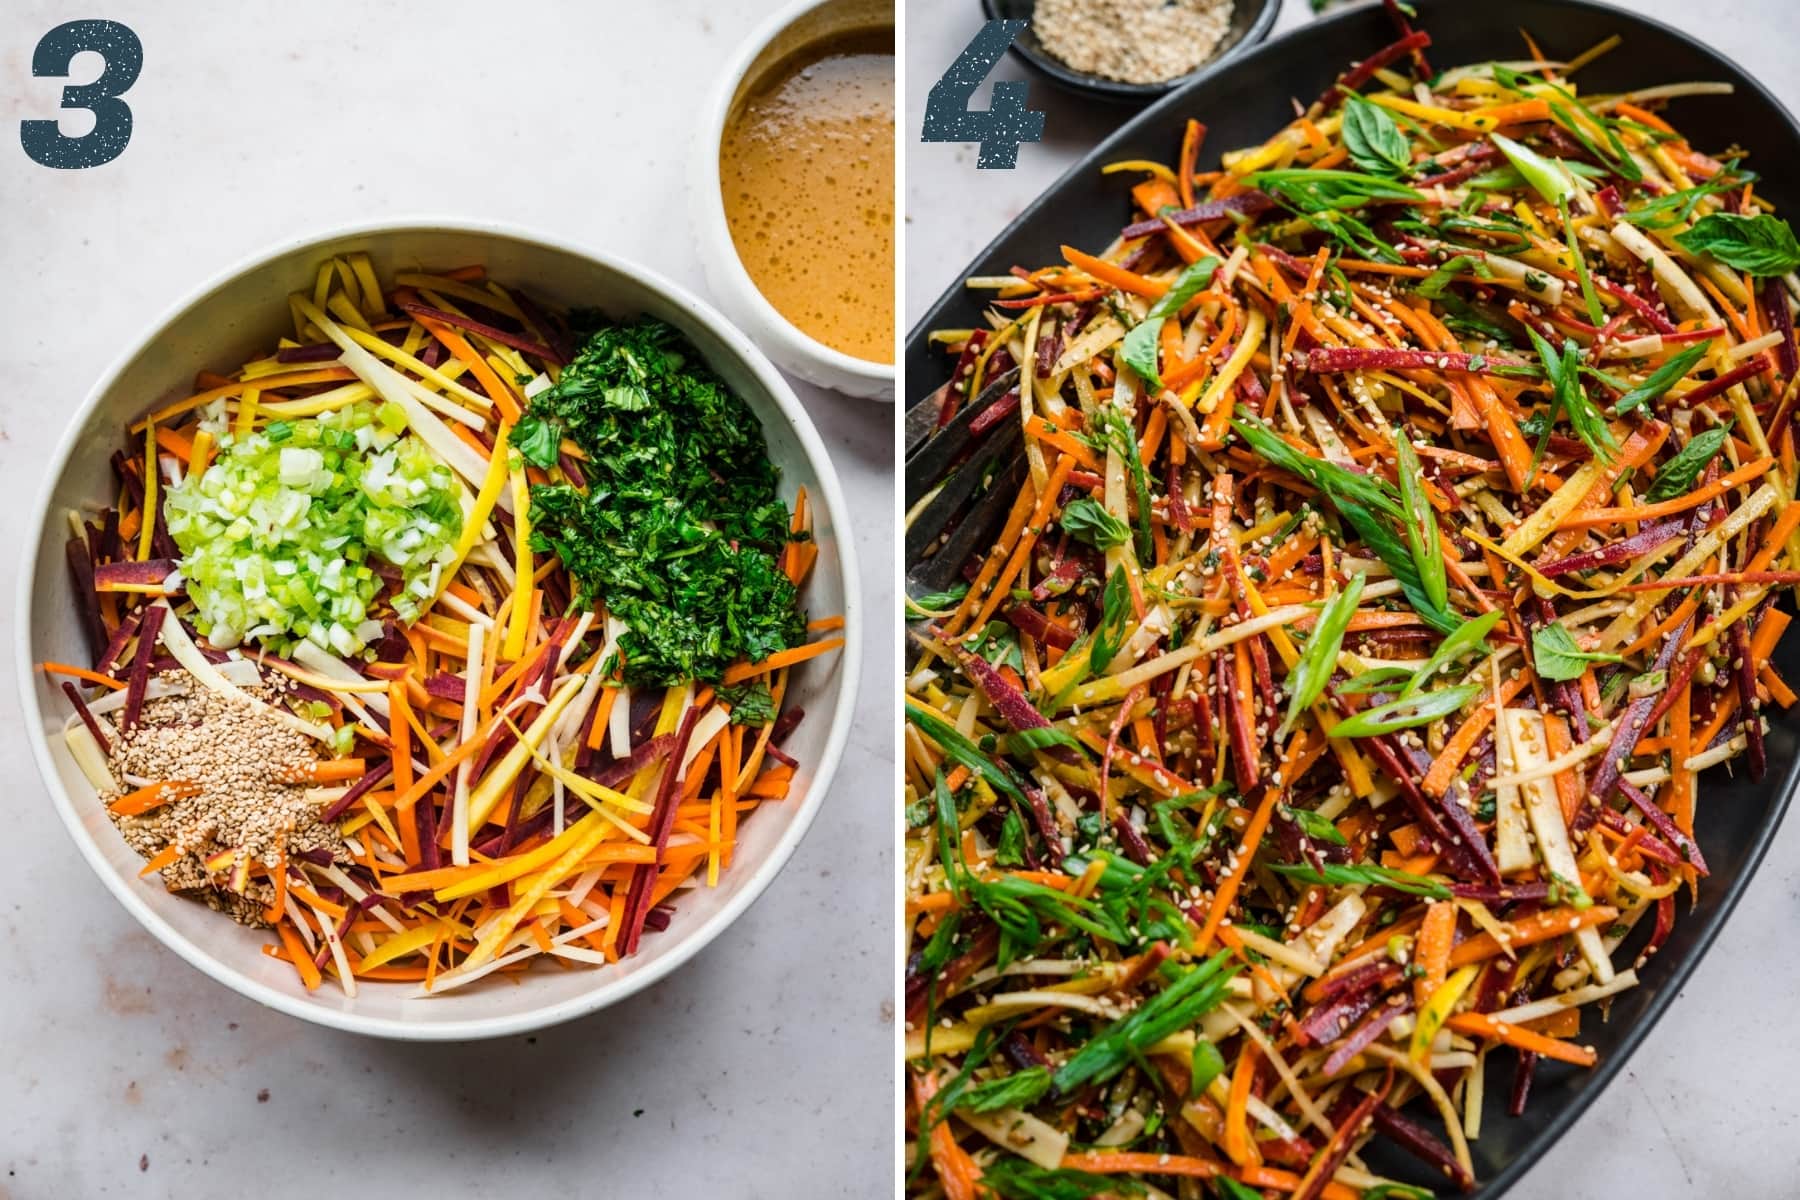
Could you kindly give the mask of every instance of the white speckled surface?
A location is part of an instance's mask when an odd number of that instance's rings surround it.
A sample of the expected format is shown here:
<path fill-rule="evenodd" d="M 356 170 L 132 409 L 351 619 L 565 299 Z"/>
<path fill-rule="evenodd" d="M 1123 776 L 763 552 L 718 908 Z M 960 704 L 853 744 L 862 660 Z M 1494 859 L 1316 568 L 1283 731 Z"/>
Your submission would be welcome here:
<path fill-rule="evenodd" d="M 891 410 L 795 384 L 834 456 L 857 522 L 869 622 L 862 709 L 837 785 L 789 868 L 730 933 L 652 991 L 596 1016 L 537 1036 L 469 1046 L 393 1045 L 327 1032 L 266 1011 L 204 978 L 140 931 L 78 859 L 18 741 L 0 741 L 8 782 L 0 891 L 0 1200 L 322 1194 L 700 1197 L 885 1195 L 893 1175 L 890 779 L 893 733 Z M 485 216 L 575 236 L 639 261 L 706 295 L 682 195 L 693 110 L 681 88 L 710 84 L 733 46 L 775 3 L 360 3 L 326 0 L 300 7 L 24 0 L 8 5 L 0 46 L 0 252 L 9 280 L 0 309 L 0 558 L 10 579 L 40 466 L 73 407 L 123 344 L 201 280 L 279 237 L 380 214 L 434 212 Z M 137 126 L 124 156 L 98 169 L 55 173 L 30 163 L 16 141 L 20 118 L 53 116 L 62 81 L 30 77 L 32 46 L 54 24 L 99 15 L 130 25 L 145 44 L 145 71 L 129 95 Z M 17 700 L 4 663 L 0 728 L 17 729 Z M 12 612 L 0 610 L 0 643 L 10 654 Z"/>
<path fill-rule="evenodd" d="M 1800 985 L 1800 969 L 1790 955 L 1770 958 L 1770 948 L 1785 945 L 1800 911 L 1800 821 L 1789 819 L 1733 918 L 1672 1008 L 1607 1091 L 1510 1195 L 1526 1200 L 1660 1200 L 1700 1196 L 1794 1196 L 1795 1137 L 1800 1134 L 1800 1101 L 1792 1085 L 1792 1069 L 1800 1059 L 1800 1029 L 1787 1019 Z M 1047 112 L 1045 142 L 1022 147 L 1016 170 L 976 172 L 972 146 L 908 144 L 906 183 L 906 321 L 916 321 L 960 267 L 1084 152 L 1132 112 L 1076 99 L 1049 86 L 1009 55 L 995 78 L 1032 78 L 1031 106 Z M 1764 81 L 1793 111 L 1800 111 L 1800 79 L 1793 62 L 1800 45 L 1800 8 L 1790 0 L 1746 0 L 1700 5 L 1669 0 L 1638 0 L 1624 4 L 1697 34 Z M 905 71 L 908 129 L 919 128 L 926 90 L 973 35 L 982 15 L 973 0 L 912 0 Z M 1275 36 L 1310 19 L 1308 0 L 1285 0 Z"/>

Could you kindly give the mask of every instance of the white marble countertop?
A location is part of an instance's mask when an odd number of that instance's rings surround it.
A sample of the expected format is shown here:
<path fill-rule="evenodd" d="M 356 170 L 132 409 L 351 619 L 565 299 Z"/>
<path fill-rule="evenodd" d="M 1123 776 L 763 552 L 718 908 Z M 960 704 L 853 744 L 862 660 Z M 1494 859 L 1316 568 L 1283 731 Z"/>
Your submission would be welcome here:
<path fill-rule="evenodd" d="M 1792 1085 L 1793 1066 L 1800 1061 L 1800 1029 L 1787 1019 L 1800 986 L 1800 964 L 1768 953 L 1772 938 L 1784 945 L 1800 914 L 1800 820 L 1789 819 L 1725 930 L 1670 1010 L 1610 1088 L 1511 1194 L 1522 1200 L 1650 1200 L 1701 1195 L 1796 1195 L 1793 1140 L 1800 1131 L 1800 1101 Z M 1045 141 L 1022 146 L 1016 170 L 977 172 L 973 146 L 907 142 L 905 323 L 918 319 L 962 266 L 1063 171 L 1133 111 L 1075 98 L 1050 86 L 1009 55 L 992 77 L 1033 79 L 1029 106 L 1046 112 Z M 1800 9 L 1790 0 L 1744 0 L 1698 6 L 1673 0 L 1614 0 L 1697 34 L 1766 83 L 1792 111 L 1800 111 L 1800 77 L 1792 66 L 1800 38 Z M 974 0 L 912 0 L 908 7 L 905 83 L 908 131 L 920 128 L 926 92 L 973 35 L 982 17 Z M 1274 35 L 1310 20 L 1308 0 L 1285 0 Z M 986 86 L 975 105 L 986 105 Z"/>
<path fill-rule="evenodd" d="M 869 621 L 862 708 L 835 790 L 788 868 L 734 929 L 680 971 L 627 1003 L 538 1036 L 464 1046 L 398 1045 L 329 1032 L 265 1010 L 199 975 L 138 928 L 76 855 L 16 735 L 0 744 L 10 784 L 0 870 L 0 1199 L 356 1195 L 876 1196 L 893 1178 L 892 870 L 893 644 L 880 615 L 893 611 L 891 409 L 795 385 L 834 456 L 855 515 Z M 426 211 L 494 217 L 607 246 L 706 294 L 682 193 L 695 106 L 681 88 L 711 86 L 733 48 L 775 3 L 535 4 L 314 2 L 301 9 L 124 1 L 23 0 L 9 5 L 0 48 L 0 250 L 9 278 L 0 306 L 0 557 L 10 581 L 42 466 L 70 411 L 125 342 L 203 279 L 280 238 L 350 220 Z M 20 118 L 53 116 L 62 81 L 30 77 L 32 46 L 55 24 L 99 15 L 128 24 L 145 44 L 145 71 L 129 95 L 137 127 L 123 156 L 95 170 L 49 171 L 29 162 L 17 142 Z M 11 661 L 0 667 L 0 728 L 19 726 Z M 11 658 L 11 602 L 0 606 L 0 658 Z"/>

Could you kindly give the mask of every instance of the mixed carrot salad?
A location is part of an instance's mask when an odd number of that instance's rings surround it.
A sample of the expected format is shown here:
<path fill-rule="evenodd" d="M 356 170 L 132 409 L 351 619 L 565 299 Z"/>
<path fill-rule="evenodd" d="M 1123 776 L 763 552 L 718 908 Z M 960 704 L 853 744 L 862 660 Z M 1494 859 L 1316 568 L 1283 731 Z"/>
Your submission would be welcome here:
<path fill-rule="evenodd" d="M 118 486 L 112 503 L 69 514 L 71 597 L 90 642 L 91 664 L 43 663 L 69 698 L 68 746 L 149 874 L 275 936 L 264 952 L 287 962 L 306 989 L 384 981 L 436 995 L 494 972 L 616 962 L 669 922 L 683 890 L 715 885 L 732 866 L 740 826 L 760 805 L 787 797 L 797 764 L 780 746 L 803 713 L 785 700 L 792 671 L 842 645 L 842 617 L 808 620 L 799 603 L 817 553 L 805 491 L 784 504 L 757 419 L 669 325 L 547 310 L 477 266 L 380 278 L 365 254 L 322 262 L 313 289 L 291 296 L 292 332 L 228 374 L 202 373 L 192 394 L 145 414 L 111 458 Z"/>
<path fill-rule="evenodd" d="M 1594 1066 L 1584 1035 L 1671 933 L 1683 890 L 1709 886 L 1695 825 L 1708 767 L 1764 773 L 1764 709 L 1796 698 L 1769 659 L 1789 620 L 1774 600 L 1800 577 L 1795 450 L 1795 236 L 1760 194 L 1741 150 L 1691 146 L 1665 110 L 1706 83 L 1598 95 L 1579 87 L 1580 70 L 1618 39 L 1564 63 L 1542 56 L 1434 70 L 1427 35 L 1398 18 L 1400 34 L 1269 139 L 1200 170 L 1205 127 L 1189 120 L 1169 162 L 1118 162 L 1133 210 L 1110 245 L 1062 248 L 1062 261 L 968 281 L 993 293 L 983 328 L 937 332 L 955 370 L 936 397 L 941 425 L 1021 439 L 1028 466 L 997 538 L 983 540 L 952 590 L 911 598 L 904 762 L 908 1193 L 950 1197 L 1206 1196 L 1389 1197 L 1472 1188 L 1486 1096 L 1519 1115 L 1545 1063 Z"/>

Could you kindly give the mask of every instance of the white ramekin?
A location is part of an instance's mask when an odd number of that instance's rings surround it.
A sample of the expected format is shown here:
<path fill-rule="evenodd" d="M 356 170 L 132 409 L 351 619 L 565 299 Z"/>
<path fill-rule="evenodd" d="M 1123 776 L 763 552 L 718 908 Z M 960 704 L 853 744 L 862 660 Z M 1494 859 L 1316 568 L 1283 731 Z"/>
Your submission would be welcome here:
<path fill-rule="evenodd" d="M 745 85 L 754 82 L 764 70 L 799 46 L 836 32 L 895 22 L 891 0 L 798 0 L 770 17 L 744 41 L 736 57 L 727 65 L 708 102 L 702 108 L 691 160 L 689 195 L 691 217 L 707 280 L 719 303 L 781 367 L 810 382 L 853 396 L 891 401 L 895 393 L 896 365 L 859 359 L 820 343 L 799 329 L 769 303 L 751 279 L 736 250 L 724 212 L 719 169 L 719 151 L 726 120 Z"/>
<path fill-rule="evenodd" d="M 779 373 L 748 339 L 710 307 L 654 273 L 562 239 L 491 223 L 427 218 L 346 227 L 284 243 L 223 273 L 160 319 L 102 376 L 77 412 L 52 458 L 27 538 L 19 586 L 16 655 L 25 731 L 51 799 L 85 859 L 119 901 L 144 927 L 188 962 L 228 987 L 281 1012 L 340 1030 L 398 1039 L 463 1040 L 524 1033 L 604 1008 L 664 977 L 725 931 L 780 871 L 818 812 L 849 735 L 860 664 L 861 615 L 849 520 L 837 478 L 816 429 Z M 108 459 L 125 425 L 161 400 L 186 394 L 198 369 L 226 369 L 268 346 L 287 322 L 287 294 L 310 287 L 318 260 L 357 250 L 368 252 L 384 277 L 399 269 L 483 263 L 495 277 L 552 304 L 596 306 L 619 317 L 646 313 L 674 323 L 761 419 L 786 498 L 803 484 L 815 506 L 819 556 L 804 599 L 811 612 L 845 614 L 844 650 L 793 676 L 788 697 L 807 712 L 786 747 L 801 762 L 791 800 L 766 806 L 742 825 L 737 862 L 716 888 L 684 892 L 668 929 L 645 939 L 640 954 L 615 966 L 532 972 L 521 981 L 483 982 L 434 998 L 412 998 L 412 984 L 364 983 L 350 1000 L 330 982 L 311 994 L 299 987 L 290 967 L 261 953 L 268 931 L 250 930 L 137 874 L 143 863 L 116 832 L 63 742 L 66 700 L 33 664 L 47 660 L 84 661 L 87 653 L 64 559 L 68 509 L 105 501 L 112 491 Z"/>

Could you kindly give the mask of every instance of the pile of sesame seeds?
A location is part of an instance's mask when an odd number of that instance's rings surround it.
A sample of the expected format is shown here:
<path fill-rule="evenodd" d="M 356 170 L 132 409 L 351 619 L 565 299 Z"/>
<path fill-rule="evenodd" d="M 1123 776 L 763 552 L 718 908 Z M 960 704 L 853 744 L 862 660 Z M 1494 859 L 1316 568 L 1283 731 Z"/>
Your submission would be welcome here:
<path fill-rule="evenodd" d="M 265 878 L 243 884 L 241 892 L 230 888 L 230 875 L 206 865 L 228 851 L 273 870 L 287 857 L 321 849 L 341 859 L 346 852 L 336 826 L 318 821 L 320 806 L 306 785 L 284 782 L 283 774 L 301 770 L 317 759 L 311 740 L 242 700 L 196 686 L 182 673 L 170 672 L 162 679 L 185 690 L 145 702 L 140 722 L 111 741 L 111 768 L 127 789 L 181 781 L 197 788 L 139 816 L 110 815 L 126 842 L 147 860 L 174 846 L 181 854 L 160 873 L 170 890 L 192 894 L 244 924 L 264 925 L 260 910 L 270 899 L 273 888 Z M 267 686 L 248 691 L 264 703 L 281 703 L 281 697 Z"/>
<path fill-rule="evenodd" d="M 1229 27 L 1234 0 L 1038 0 L 1032 26 L 1044 50 L 1077 71 L 1127 83 L 1150 84 L 1171 81 L 1196 69 L 1211 56 Z"/>

